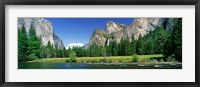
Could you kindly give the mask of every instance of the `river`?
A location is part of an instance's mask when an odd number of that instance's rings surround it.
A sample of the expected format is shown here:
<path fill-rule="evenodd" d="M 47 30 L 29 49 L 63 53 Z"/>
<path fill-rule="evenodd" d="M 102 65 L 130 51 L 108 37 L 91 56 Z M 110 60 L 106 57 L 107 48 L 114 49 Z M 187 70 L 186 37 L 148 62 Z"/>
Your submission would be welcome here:
<path fill-rule="evenodd" d="M 182 64 L 180 63 L 175 63 L 159 64 L 145 64 L 129 63 L 125 64 L 121 63 L 122 64 L 106 63 L 94 63 L 96 64 L 92 63 L 88 64 L 84 63 L 46 63 L 30 62 L 20 62 L 18 65 L 18 69 L 182 69 Z"/>

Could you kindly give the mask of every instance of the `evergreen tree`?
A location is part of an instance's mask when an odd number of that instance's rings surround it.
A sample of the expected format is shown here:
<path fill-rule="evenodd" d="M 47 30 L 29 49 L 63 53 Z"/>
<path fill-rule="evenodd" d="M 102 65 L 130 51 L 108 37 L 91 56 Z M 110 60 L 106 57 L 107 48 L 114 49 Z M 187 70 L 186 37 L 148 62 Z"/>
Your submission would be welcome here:
<path fill-rule="evenodd" d="M 55 56 L 56 58 L 60 57 L 60 55 L 59 50 L 57 45 L 55 45 Z"/>
<path fill-rule="evenodd" d="M 126 47 L 125 42 L 125 41 L 122 37 L 120 44 L 120 52 L 121 56 L 124 56 L 126 54 L 125 49 Z"/>
<path fill-rule="evenodd" d="M 134 34 L 132 34 L 131 39 L 130 48 L 131 46 L 130 52 L 131 50 L 131 54 L 135 54 L 136 52 L 136 43 L 137 43 L 134 37 Z"/>
<path fill-rule="evenodd" d="M 165 50 L 164 55 L 167 57 L 173 57 L 178 61 L 182 62 L 182 20 L 181 18 L 177 18 L 179 19 L 175 20 L 176 24 L 175 24 L 171 33 L 169 37 L 168 38 L 168 39 L 165 44 Z"/>
<path fill-rule="evenodd" d="M 156 34 L 154 35 L 156 35 L 155 39 L 156 45 L 156 49 L 155 50 L 157 54 L 160 54 L 164 52 L 164 45 L 167 40 L 167 33 L 164 29 L 164 27 L 160 27 L 155 30 Z"/>
<path fill-rule="evenodd" d="M 26 61 L 28 56 L 28 44 L 29 46 L 28 42 L 28 38 L 25 27 L 24 28 L 24 24 L 21 29 L 18 29 L 18 61 Z"/>
<path fill-rule="evenodd" d="M 114 41 L 116 40 L 112 41 L 112 56 L 118 56 L 118 46 L 116 41 Z"/>
<path fill-rule="evenodd" d="M 182 19 L 180 18 L 178 19 L 177 20 L 176 26 L 175 24 L 173 31 L 172 32 L 172 37 L 173 41 L 172 42 L 175 48 L 174 50 L 175 52 L 175 56 L 176 60 L 183 62 L 182 61 Z"/>
<path fill-rule="evenodd" d="M 107 55 L 107 53 L 106 48 L 104 47 L 102 47 L 101 50 L 101 54 L 105 59 Z"/>
<path fill-rule="evenodd" d="M 48 52 L 47 51 L 47 47 L 45 46 L 41 46 L 40 57 L 43 58 L 47 58 L 47 54 Z"/>
<path fill-rule="evenodd" d="M 54 56 L 54 51 L 52 46 L 49 40 L 46 47 L 47 57 L 48 58 L 53 58 Z"/>
<path fill-rule="evenodd" d="M 140 33 L 137 43 L 137 50 L 136 48 L 137 54 L 143 55 L 141 54 L 145 54 L 144 53 L 143 49 L 144 50 L 143 46 L 142 37 Z"/>
<path fill-rule="evenodd" d="M 39 57 L 40 53 L 40 49 L 41 43 L 39 38 L 37 37 L 36 32 L 33 26 L 31 25 L 29 32 L 28 41 L 29 46 L 28 47 L 29 58 L 27 59 L 32 60 Z"/>
<path fill-rule="evenodd" d="M 64 46 L 62 52 L 63 50 L 63 57 L 67 57 L 67 51 L 65 47 Z"/>
<path fill-rule="evenodd" d="M 124 41 L 124 45 L 123 43 L 125 50 L 124 48 L 125 52 L 125 56 L 130 55 L 131 55 L 131 46 L 130 41 L 128 35 L 127 36 Z"/>

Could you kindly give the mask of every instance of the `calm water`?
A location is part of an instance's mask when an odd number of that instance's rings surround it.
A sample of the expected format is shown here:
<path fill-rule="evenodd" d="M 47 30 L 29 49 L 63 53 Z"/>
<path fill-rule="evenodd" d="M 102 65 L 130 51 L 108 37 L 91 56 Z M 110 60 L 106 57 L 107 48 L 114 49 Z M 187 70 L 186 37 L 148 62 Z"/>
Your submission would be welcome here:
<path fill-rule="evenodd" d="M 182 64 L 153 64 L 149 65 L 137 64 L 92 64 L 76 63 L 41 63 L 30 62 L 26 63 L 19 63 L 18 66 L 19 69 L 182 69 Z"/>

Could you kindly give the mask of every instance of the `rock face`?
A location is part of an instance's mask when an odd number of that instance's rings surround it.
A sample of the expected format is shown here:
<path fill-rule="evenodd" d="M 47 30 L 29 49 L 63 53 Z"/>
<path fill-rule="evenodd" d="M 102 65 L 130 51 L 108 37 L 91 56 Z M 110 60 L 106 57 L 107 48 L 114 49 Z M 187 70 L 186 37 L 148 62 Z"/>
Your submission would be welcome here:
<path fill-rule="evenodd" d="M 92 36 L 90 37 L 89 44 L 90 45 L 94 43 L 101 45 L 104 45 L 107 39 L 106 40 L 106 35 L 107 35 L 109 34 L 105 31 L 99 29 L 95 29 L 95 31 L 94 31 Z"/>
<path fill-rule="evenodd" d="M 57 36 L 53 30 L 53 27 L 51 22 L 47 20 L 46 20 L 43 18 L 18 18 L 18 29 L 22 29 L 20 28 L 24 25 L 26 29 L 27 32 L 29 32 L 30 27 L 32 24 L 35 30 L 36 30 L 36 34 L 41 37 L 42 41 L 42 45 L 47 45 L 47 44 L 49 40 L 51 44 L 55 46 L 56 45 L 57 45 L 59 49 L 64 47 L 62 40 Z"/>
<path fill-rule="evenodd" d="M 53 35 L 54 45 L 58 47 L 58 49 L 60 49 L 64 47 L 63 41 L 54 33 L 56 32 L 53 32 Z"/>
<path fill-rule="evenodd" d="M 86 45 L 90 45 L 94 43 L 101 45 L 110 44 L 107 42 L 114 40 L 115 40 L 119 43 L 120 42 L 122 38 L 124 38 L 128 36 L 129 38 L 129 40 L 134 33 L 134 36 L 137 40 L 139 37 L 139 35 L 143 36 L 149 33 L 149 31 L 152 31 L 157 27 L 163 26 L 164 27 L 166 31 L 171 31 L 173 27 L 174 22 L 174 18 L 135 18 L 131 25 L 127 26 L 126 26 L 123 24 L 117 23 L 110 21 L 107 23 L 105 29 L 99 29 L 95 30 L 93 34 L 90 38 L 90 42 Z"/>

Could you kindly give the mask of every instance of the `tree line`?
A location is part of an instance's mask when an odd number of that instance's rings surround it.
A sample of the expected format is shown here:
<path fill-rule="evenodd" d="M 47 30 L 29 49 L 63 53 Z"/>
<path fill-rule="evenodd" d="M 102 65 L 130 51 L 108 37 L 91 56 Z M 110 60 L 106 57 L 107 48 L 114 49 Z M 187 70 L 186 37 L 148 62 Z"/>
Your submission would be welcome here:
<path fill-rule="evenodd" d="M 57 45 L 53 46 L 49 41 L 46 46 L 42 45 L 41 42 L 41 38 L 36 35 L 35 29 L 34 29 L 32 25 L 31 27 L 28 34 L 27 34 L 24 26 L 23 25 L 21 29 L 18 29 L 18 60 L 21 61 L 28 61 L 33 60 L 39 58 L 64 58 L 69 57 L 71 51 L 75 52 L 77 57 L 90 57 L 111 56 L 128 56 L 134 54 L 144 55 L 149 54 L 162 54 L 165 56 L 164 59 L 170 58 L 174 58 L 178 61 L 182 61 L 182 18 L 177 18 L 179 19 L 175 19 L 175 23 L 172 31 L 168 32 L 163 28 L 165 27 L 158 27 L 153 31 L 149 31 L 149 32 L 146 36 L 139 35 L 138 39 L 135 38 L 133 33 L 130 39 L 127 35 L 124 39 L 123 37 L 119 43 L 117 43 L 114 39 L 113 41 L 109 41 L 109 45 L 100 46 L 96 43 L 91 44 L 88 48 L 79 47 L 75 47 L 67 49 L 65 47 L 61 49 L 58 49 Z"/>

